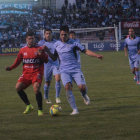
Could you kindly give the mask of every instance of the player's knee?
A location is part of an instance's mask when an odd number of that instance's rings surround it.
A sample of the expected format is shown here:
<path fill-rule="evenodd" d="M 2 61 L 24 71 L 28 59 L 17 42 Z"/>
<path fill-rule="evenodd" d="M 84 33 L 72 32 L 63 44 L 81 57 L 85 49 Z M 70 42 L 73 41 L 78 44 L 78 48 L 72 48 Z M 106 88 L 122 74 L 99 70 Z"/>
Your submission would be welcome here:
<path fill-rule="evenodd" d="M 40 89 L 39 91 L 39 88 L 34 88 L 34 92 L 35 94 L 39 93 Z"/>
<path fill-rule="evenodd" d="M 86 86 L 84 85 L 80 85 L 78 86 L 80 91 L 85 91 L 86 90 Z"/>
<path fill-rule="evenodd" d="M 139 68 L 135 68 L 135 71 L 139 71 Z"/>
<path fill-rule="evenodd" d="M 52 82 L 48 81 L 44 83 L 48 86 L 50 86 L 50 83 Z"/>
<path fill-rule="evenodd" d="M 56 82 L 60 82 L 60 75 L 55 75 L 55 80 Z"/>
<path fill-rule="evenodd" d="M 37 94 L 40 90 L 40 84 L 36 83 L 35 85 L 34 83 L 33 89 L 35 94 Z"/>
<path fill-rule="evenodd" d="M 15 87 L 17 92 L 21 91 L 22 90 L 20 86 L 16 85 L 16 87 Z"/>
<path fill-rule="evenodd" d="M 72 88 L 72 87 L 71 83 L 67 83 L 65 86 L 65 90 L 68 91 L 66 90 L 71 90 Z"/>

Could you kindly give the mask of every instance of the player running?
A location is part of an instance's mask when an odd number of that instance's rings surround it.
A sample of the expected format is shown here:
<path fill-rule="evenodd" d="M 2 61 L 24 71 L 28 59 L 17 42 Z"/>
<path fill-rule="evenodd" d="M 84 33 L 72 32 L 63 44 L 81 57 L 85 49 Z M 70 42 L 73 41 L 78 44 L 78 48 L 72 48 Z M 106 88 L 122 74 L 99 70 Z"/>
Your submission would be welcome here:
<path fill-rule="evenodd" d="M 36 100 L 38 105 L 38 116 L 42 116 L 43 115 L 42 106 L 42 95 L 40 91 L 41 84 L 43 76 L 44 64 L 44 62 L 48 63 L 48 55 L 43 51 L 43 47 L 37 46 L 35 44 L 35 36 L 33 32 L 27 32 L 26 34 L 26 38 L 27 46 L 21 48 L 13 65 L 11 66 L 6 68 L 7 71 L 9 71 L 15 68 L 22 62 L 23 64 L 23 72 L 21 76 L 19 78 L 16 85 L 16 90 L 18 94 L 25 104 L 27 105 L 25 111 L 22 113 L 26 114 L 30 113 L 33 109 L 33 106 L 31 105 L 29 100 L 24 90 L 32 84 L 33 85 L 33 89 L 36 96 Z"/>
<path fill-rule="evenodd" d="M 136 36 L 133 28 L 129 28 L 129 35 L 125 40 L 124 44 L 124 48 L 125 56 L 127 56 L 127 51 L 128 53 L 128 57 L 131 70 L 134 75 L 134 80 L 137 81 L 138 84 L 140 82 L 139 77 L 139 72 L 137 66 L 138 68 L 137 60 L 136 62 L 138 55 L 139 53 L 140 55 L 140 38 Z"/>
<path fill-rule="evenodd" d="M 81 70 L 80 63 L 79 64 L 76 58 L 76 51 L 79 50 L 84 53 L 90 56 L 95 57 L 102 60 L 103 56 L 95 53 L 87 49 L 86 49 L 80 44 L 71 39 L 69 39 L 69 28 L 66 26 L 62 26 L 60 29 L 60 38 L 61 40 L 56 42 L 55 45 L 56 49 L 54 54 L 51 53 L 47 48 L 46 46 L 46 51 L 47 51 L 49 56 L 54 60 L 56 60 L 58 57 L 60 61 L 60 65 L 61 79 L 65 88 L 68 101 L 70 105 L 73 110 L 71 114 L 69 115 L 74 115 L 79 114 L 76 104 L 74 96 L 72 92 L 72 80 L 74 80 L 79 88 L 80 91 L 83 97 L 85 103 L 87 106 L 90 102 L 90 100 L 87 94 L 86 84 L 84 78 L 83 79 L 83 74 Z"/>
<path fill-rule="evenodd" d="M 45 79 L 44 90 L 44 99 L 45 99 L 47 104 L 50 104 L 51 102 L 51 100 L 49 98 L 49 92 L 50 84 L 52 79 L 52 75 L 54 75 L 55 79 L 56 83 L 55 81 L 56 97 L 56 103 L 61 103 L 60 96 L 61 85 L 60 80 L 59 64 L 58 60 L 54 61 L 49 57 L 48 59 L 48 63 L 44 63 L 44 75 Z M 53 39 L 52 36 L 52 30 L 50 29 L 45 29 L 44 34 L 45 39 L 44 39 L 40 41 L 39 42 L 38 44 L 42 46 L 42 45 L 46 45 L 52 54 L 53 53 L 54 53 L 55 48 L 54 47 L 54 43 L 57 41 Z"/>

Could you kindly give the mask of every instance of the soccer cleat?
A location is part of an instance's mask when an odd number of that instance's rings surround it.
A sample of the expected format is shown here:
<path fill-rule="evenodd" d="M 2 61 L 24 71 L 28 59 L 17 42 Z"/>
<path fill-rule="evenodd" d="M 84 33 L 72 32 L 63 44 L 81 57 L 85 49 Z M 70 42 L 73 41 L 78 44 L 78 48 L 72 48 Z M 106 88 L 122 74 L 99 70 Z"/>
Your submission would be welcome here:
<path fill-rule="evenodd" d="M 90 99 L 86 93 L 83 97 L 84 101 L 85 104 L 88 105 L 90 104 Z"/>
<path fill-rule="evenodd" d="M 136 75 L 135 74 L 133 79 L 135 80 L 133 81 L 137 81 Z"/>
<path fill-rule="evenodd" d="M 24 110 L 23 114 L 27 114 L 31 112 L 33 110 L 33 106 L 30 104 L 31 105 L 27 105 L 25 111 Z"/>
<path fill-rule="evenodd" d="M 140 81 L 136 81 L 138 82 L 135 84 L 140 85 Z"/>
<path fill-rule="evenodd" d="M 43 116 L 44 114 L 42 110 L 38 110 L 38 116 Z"/>
<path fill-rule="evenodd" d="M 59 97 L 56 98 L 56 102 L 57 104 L 61 103 L 61 101 Z"/>
<path fill-rule="evenodd" d="M 52 103 L 51 100 L 47 99 L 46 100 L 46 104 L 51 104 Z"/>
<path fill-rule="evenodd" d="M 69 114 L 71 115 L 75 115 L 79 114 L 78 110 L 77 109 L 73 109 L 72 113 Z"/>

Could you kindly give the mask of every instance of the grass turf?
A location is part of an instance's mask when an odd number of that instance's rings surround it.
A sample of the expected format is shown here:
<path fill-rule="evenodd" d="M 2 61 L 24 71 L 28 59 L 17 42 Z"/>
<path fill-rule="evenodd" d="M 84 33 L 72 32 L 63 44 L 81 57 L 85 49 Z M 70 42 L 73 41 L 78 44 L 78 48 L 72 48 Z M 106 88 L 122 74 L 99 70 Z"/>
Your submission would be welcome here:
<path fill-rule="evenodd" d="M 37 117 L 37 107 L 35 98 L 31 85 L 26 91 L 28 96 L 31 102 L 35 109 L 31 114 L 25 115 L 22 114 L 25 108 L 25 106 L 19 98 L 14 88 L 17 80 L 22 71 L 22 65 L 16 69 L 10 72 L 6 72 L 4 68 L 12 64 L 16 56 L 0 56 L 0 138 L 7 140 L 48 140 L 62 140 L 60 139 L 69 140 L 86 140 L 84 139 L 91 140 L 140 140 L 140 87 L 133 80 L 133 76 L 129 69 L 128 63 L 128 59 L 124 56 L 123 52 L 101 52 L 104 56 L 104 60 L 102 61 L 83 55 L 81 55 L 82 67 L 83 72 L 86 79 L 88 90 L 88 94 L 91 99 L 91 105 L 87 106 L 85 105 L 76 85 L 74 85 L 73 92 L 75 96 L 77 105 L 79 109 L 80 114 L 76 116 L 70 116 L 71 109 L 67 102 L 65 92 L 63 86 L 61 91 L 62 109 L 63 109 L 61 115 L 57 117 L 51 117 L 49 114 L 49 109 L 51 105 L 48 105 L 43 102 L 43 106 L 45 115 L 42 117 Z M 54 79 L 51 85 L 50 94 L 50 98 L 55 105 L 55 96 Z M 43 85 L 41 89 L 43 93 Z"/>

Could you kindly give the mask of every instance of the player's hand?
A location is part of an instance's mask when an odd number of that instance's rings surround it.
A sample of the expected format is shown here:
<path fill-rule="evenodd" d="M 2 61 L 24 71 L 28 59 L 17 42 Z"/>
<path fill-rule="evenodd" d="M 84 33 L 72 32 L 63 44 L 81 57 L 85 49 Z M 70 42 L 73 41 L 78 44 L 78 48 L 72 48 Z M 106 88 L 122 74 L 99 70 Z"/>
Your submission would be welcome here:
<path fill-rule="evenodd" d="M 102 60 L 103 59 L 103 55 L 98 55 L 96 56 L 97 58 Z"/>
<path fill-rule="evenodd" d="M 5 69 L 6 71 L 10 71 L 11 70 L 10 67 L 6 67 Z"/>
<path fill-rule="evenodd" d="M 49 50 L 47 46 L 42 46 L 42 48 L 46 51 L 44 52 L 49 52 Z"/>
<path fill-rule="evenodd" d="M 42 53 L 46 50 L 45 49 L 43 46 L 38 49 L 37 53 L 39 56 L 43 54 Z"/>
<path fill-rule="evenodd" d="M 140 54 L 140 50 L 138 50 L 138 54 Z"/>

